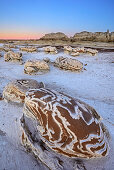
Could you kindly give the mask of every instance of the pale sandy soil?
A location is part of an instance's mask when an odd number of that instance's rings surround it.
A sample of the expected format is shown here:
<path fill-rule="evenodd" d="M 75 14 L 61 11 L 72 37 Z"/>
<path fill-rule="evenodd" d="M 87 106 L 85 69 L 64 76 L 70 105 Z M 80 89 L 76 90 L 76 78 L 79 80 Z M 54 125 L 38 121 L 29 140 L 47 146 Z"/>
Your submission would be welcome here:
<path fill-rule="evenodd" d="M 9 81 L 16 79 L 27 78 L 32 78 L 38 81 L 43 81 L 46 85 L 46 87 L 59 91 L 66 93 L 87 103 L 94 107 L 98 113 L 102 116 L 104 124 L 106 125 L 110 133 L 110 152 L 108 156 L 100 159 L 88 160 L 83 160 L 84 166 L 80 169 L 95 170 L 112 170 L 114 166 L 114 52 L 107 52 L 103 53 L 99 53 L 95 56 L 81 55 L 75 58 L 87 65 L 83 67 L 87 69 L 79 73 L 67 71 L 60 70 L 52 65 L 50 65 L 50 72 L 44 74 L 32 75 L 32 76 L 24 74 L 24 66 L 17 63 L 5 62 L 3 56 L 0 60 L 0 93 L 2 93 L 3 89 Z M 21 144 L 21 138 L 20 119 L 23 113 L 22 106 L 6 103 L 3 99 L 0 103 L 0 170 L 26 170 L 47 169 L 47 167 L 43 165 L 40 161 L 36 161 L 34 157 L 33 157 L 31 153 L 27 153 Z M 65 56 L 74 58 L 70 56 L 61 52 L 55 55 L 50 55 L 44 53 L 42 48 L 40 48 L 40 52 L 36 53 L 29 53 L 23 52 L 23 60 L 25 61 L 29 59 L 41 59 L 45 57 L 49 57 L 53 61 L 59 56 Z M 18 52 L 18 49 L 14 50 Z"/>

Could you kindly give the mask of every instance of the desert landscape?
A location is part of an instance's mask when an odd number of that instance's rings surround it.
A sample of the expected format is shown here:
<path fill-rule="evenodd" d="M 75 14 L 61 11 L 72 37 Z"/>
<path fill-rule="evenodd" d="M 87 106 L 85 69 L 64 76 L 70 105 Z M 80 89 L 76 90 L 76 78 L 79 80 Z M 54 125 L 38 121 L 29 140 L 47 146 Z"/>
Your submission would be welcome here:
<path fill-rule="evenodd" d="M 0 94 L 0 170 L 114 170 L 114 21 L 114 0 L 97 0 L 93 1 L 89 0 L 83 0 L 79 1 L 73 0 L 45 0 L 33 0 L 6 0 L 0 2 Z"/>
<path fill-rule="evenodd" d="M 114 34 L 107 31 L 108 32 L 96 34 L 101 36 L 101 40 L 97 35 L 97 39 L 91 39 L 95 33 L 92 34 L 85 32 L 79 34 L 75 34 L 74 38 L 68 38 L 64 33 L 55 33 L 47 34 L 38 40 L 1 40 L 0 47 L 0 125 L 0 170 L 18 169 L 17 170 L 45 169 L 84 170 L 112 170 L 114 166 L 114 114 L 113 116 L 114 107 Z M 43 130 L 38 123 L 33 114 L 33 113 L 37 113 L 34 109 L 35 103 L 31 104 L 32 100 L 36 102 L 40 100 L 43 102 L 46 100 L 48 104 L 48 98 L 42 98 L 42 93 L 58 97 L 56 100 L 59 107 L 64 107 L 59 105 L 59 101 L 65 100 L 63 104 L 68 100 L 73 100 L 74 104 L 68 107 L 80 106 L 81 111 L 86 116 L 89 114 L 91 121 L 95 121 L 97 125 L 101 126 L 103 138 L 105 147 L 104 146 L 104 151 L 95 152 L 91 153 L 89 148 L 88 155 L 85 150 L 80 155 L 77 151 L 77 155 L 69 150 L 64 151 L 57 143 L 53 143 L 52 148 L 49 142 L 41 135 Z M 82 126 L 78 126 L 78 121 L 75 125 L 75 131 L 77 128 L 80 134 L 87 128 L 83 123 L 79 122 Z M 58 152 L 52 149 L 55 144 L 57 148 L 62 150 Z M 59 133 L 52 130 L 49 134 L 53 133 L 57 134 Z M 34 97 L 40 94 L 41 91 L 41 97 Z M 104 124 L 102 129 L 100 122 Z M 94 135 L 93 130 L 89 133 L 93 133 L 92 139 Z M 81 121 L 80 119 L 75 118 L 75 120 Z M 76 114 L 81 114 L 79 113 L 77 109 Z M 53 98 L 49 99 L 51 103 Z M 67 111 L 68 103 L 67 102 L 66 109 Z M 52 107 L 52 113 L 55 106 Z M 82 109 L 86 108 L 86 112 Z M 64 111 L 60 111 L 61 115 Z M 68 129 L 64 124 L 64 128 Z M 49 129 L 50 122 L 47 128 Z M 72 118 L 72 125 L 74 118 Z M 33 100 L 31 97 L 33 94 Z M 63 121 L 61 116 L 61 121 Z"/>

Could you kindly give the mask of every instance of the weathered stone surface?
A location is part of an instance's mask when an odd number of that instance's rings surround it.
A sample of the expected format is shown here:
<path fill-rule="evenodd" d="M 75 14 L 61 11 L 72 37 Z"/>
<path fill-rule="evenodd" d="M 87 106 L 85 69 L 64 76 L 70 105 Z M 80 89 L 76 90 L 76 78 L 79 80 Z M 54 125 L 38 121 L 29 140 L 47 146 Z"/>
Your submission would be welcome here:
<path fill-rule="evenodd" d="M 80 54 L 79 52 L 72 52 L 70 55 L 74 57 L 77 56 L 81 55 Z"/>
<path fill-rule="evenodd" d="M 29 140 L 29 145 L 31 149 L 36 155 L 42 159 L 46 159 L 39 154 L 39 149 L 35 143 L 39 143 L 39 137 L 44 143 L 43 148 L 45 153 L 45 150 L 50 151 L 48 147 L 59 154 L 64 155 L 70 157 L 91 158 L 102 157 L 108 154 L 109 149 L 106 131 L 104 126 L 101 122 L 98 114 L 93 108 L 86 104 L 82 102 L 67 95 L 53 91 L 48 89 L 40 88 L 42 89 L 32 90 L 26 93 L 24 109 L 24 115 L 28 117 L 33 124 L 28 123 L 28 129 L 32 132 L 28 134 L 28 138 L 33 140 Z M 23 143 L 27 143 L 27 138 L 23 135 L 25 135 L 23 132 L 22 139 Z M 23 126 L 24 130 L 25 130 L 26 127 Z M 33 143 L 30 141 L 34 141 Z M 33 121 L 36 120 L 36 122 Z"/>
<path fill-rule="evenodd" d="M 114 42 L 114 34 L 113 36 L 114 32 L 109 33 L 109 30 L 106 31 L 108 32 L 89 32 L 85 31 L 78 33 L 75 34 L 71 39 L 71 41 L 90 41 L 105 42 Z"/>
<path fill-rule="evenodd" d="M 110 41 L 113 42 L 114 42 L 114 32 L 111 32 L 110 37 Z"/>
<path fill-rule="evenodd" d="M 49 71 L 50 67 L 49 69 L 49 66 L 45 61 L 41 60 L 31 60 L 33 61 L 29 60 L 31 61 L 27 61 L 24 66 L 24 73 L 28 74 L 32 74 L 40 71 Z"/>
<path fill-rule="evenodd" d="M 50 63 L 50 58 L 46 57 L 42 59 L 47 63 Z"/>
<path fill-rule="evenodd" d="M 24 103 L 25 97 L 25 93 L 31 89 L 36 89 L 44 87 L 44 84 L 41 82 L 38 83 L 36 80 L 30 79 L 19 79 L 21 80 L 16 80 L 11 82 L 4 88 L 3 93 L 3 98 L 7 101 L 9 101 L 19 103 Z"/>
<path fill-rule="evenodd" d="M 72 52 L 72 47 L 70 46 L 64 46 L 64 51 Z"/>
<path fill-rule="evenodd" d="M 56 33 L 52 33 L 46 34 L 40 39 L 43 40 L 62 40 L 65 41 L 70 39 L 63 33 L 59 32 L 58 32 Z"/>
<path fill-rule="evenodd" d="M 47 53 L 53 53 L 57 54 L 57 50 L 56 47 L 48 46 L 46 47 L 44 47 L 44 51 Z"/>
<path fill-rule="evenodd" d="M 4 55 L 4 60 L 7 61 L 22 61 L 22 53 L 15 53 L 11 51 L 10 51 L 5 54 Z"/>
<path fill-rule="evenodd" d="M 42 140 L 39 132 L 38 131 L 37 126 L 38 122 L 35 118 L 31 119 L 28 115 L 24 114 L 22 117 L 20 123 L 21 121 L 22 140 L 22 144 L 25 148 L 28 151 L 26 152 L 31 152 L 34 156 L 35 158 L 39 160 L 40 159 L 42 163 L 44 163 L 49 169 L 54 170 L 63 170 L 61 169 L 68 170 L 75 170 L 79 169 L 84 170 L 86 169 L 84 164 L 83 160 L 79 160 L 67 157 L 56 152 L 55 152 L 46 145 Z"/>
<path fill-rule="evenodd" d="M 0 57 L 1 59 L 2 55 L 0 52 Z"/>
<path fill-rule="evenodd" d="M 9 49 L 11 48 L 4 47 L 0 47 L 0 51 L 8 52 L 13 50 Z"/>
<path fill-rule="evenodd" d="M 38 52 L 38 49 L 35 47 L 21 47 L 20 49 L 21 51 L 32 52 Z"/>
<path fill-rule="evenodd" d="M 84 52 L 89 53 L 93 55 L 96 55 L 98 52 L 99 51 L 92 49 L 88 48 L 84 50 L 86 51 Z"/>
<path fill-rule="evenodd" d="M 83 47 L 76 47 L 78 48 L 73 48 L 72 51 L 76 53 L 76 52 L 83 53 L 85 52 L 85 48 Z"/>
<path fill-rule="evenodd" d="M 65 57 L 57 57 L 56 61 L 55 61 L 54 65 L 62 69 L 74 71 L 77 71 L 78 69 L 78 71 L 82 69 L 83 68 L 83 64 L 79 61 L 78 60 Z"/>
<path fill-rule="evenodd" d="M 11 48 L 17 48 L 17 46 L 13 44 L 4 44 L 4 47 Z"/>

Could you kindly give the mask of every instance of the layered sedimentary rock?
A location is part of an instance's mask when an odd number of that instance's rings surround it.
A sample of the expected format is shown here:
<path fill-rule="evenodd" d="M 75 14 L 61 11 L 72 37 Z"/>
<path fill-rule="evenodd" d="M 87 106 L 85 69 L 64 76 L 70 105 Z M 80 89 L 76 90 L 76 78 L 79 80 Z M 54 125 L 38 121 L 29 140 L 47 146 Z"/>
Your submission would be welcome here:
<path fill-rule="evenodd" d="M 76 53 L 76 52 L 83 53 L 85 52 L 85 48 L 83 47 L 76 47 L 78 48 L 73 48 L 72 51 Z"/>
<path fill-rule="evenodd" d="M 11 51 L 10 51 L 5 54 L 4 55 L 4 60 L 7 61 L 22 61 L 22 53 L 15 53 Z"/>
<path fill-rule="evenodd" d="M 48 46 L 46 47 L 44 47 L 44 51 L 47 53 L 53 53 L 57 54 L 57 48 L 56 47 Z"/>
<path fill-rule="evenodd" d="M 114 32 L 109 33 L 109 30 L 106 31 L 108 32 L 89 32 L 85 31 L 78 33 L 75 34 L 71 39 L 71 41 L 90 41 L 105 42 L 114 42 Z"/>
<path fill-rule="evenodd" d="M 38 72 L 40 71 L 44 72 L 42 71 L 49 71 L 50 67 L 49 69 L 49 66 L 45 61 L 41 60 L 29 60 L 31 61 L 27 61 L 24 66 L 24 73 L 29 74 L 33 74 Z"/>
<path fill-rule="evenodd" d="M 29 146 L 30 146 L 34 153 L 39 155 L 35 144 L 33 148 L 30 141 L 34 141 L 36 144 L 38 141 L 37 137 L 39 136 L 44 143 L 51 149 L 63 155 L 70 157 L 93 158 L 107 156 L 109 149 L 107 138 L 106 131 L 103 125 L 100 120 L 100 117 L 96 111 L 91 107 L 86 104 L 67 95 L 53 91 L 48 89 L 40 88 L 42 89 L 32 90 L 26 93 L 24 109 L 24 115 L 28 117 L 33 123 L 31 127 L 31 123 L 28 123 L 28 130 L 32 130 L 28 136 L 29 138 L 32 137 L 29 141 Z M 23 132 L 22 137 L 23 143 L 27 143 L 27 139 L 25 137 Z M 37 130 L 33 131 L 35 126 Z M 23 126 L 25 131 L 26 126 Z M 34 120 L 38 121 L 34 123 Z M 46 149 L 49 150 L 49 149 L 45 147 Z"/>
<path fill-rule="evenodd" d="M 21 47 L 20 49 L 21 51 L 32 52 L 37 52 L 39 50 L 35 47 Z"/>
<path fill-rule="evenodd" d="M 79 61 L 71 58 L 64 57 L 60 56 L 62 57 L 57 57 L 54 64 L 55 66 L 61 68 L 62 69 L 74 71 L 78 71 L 82 69 L 83 68 L 83 64 Z"/>
<path fill-rule="evenodd" d="M 9 101 L 19 103 L 24 103 L 25 97 L 25 93 L 31 89 L 36 89 L 45 87 L 43 86 L 45 85 L 41 82 L 37 82 L 36 80 L 30 79 L 19 79 L 21 80 L 16 80 L 11 82 L 4 88 L 3 93 L 3 98 L 7 101 Z"/>
<path fill-rule="evenodd" d="M 70 39 L 63 33 L 59 32 L 55 33 L 52 33 L 46 34 L 39 40 L 61 40 L 66 41 Z"/>

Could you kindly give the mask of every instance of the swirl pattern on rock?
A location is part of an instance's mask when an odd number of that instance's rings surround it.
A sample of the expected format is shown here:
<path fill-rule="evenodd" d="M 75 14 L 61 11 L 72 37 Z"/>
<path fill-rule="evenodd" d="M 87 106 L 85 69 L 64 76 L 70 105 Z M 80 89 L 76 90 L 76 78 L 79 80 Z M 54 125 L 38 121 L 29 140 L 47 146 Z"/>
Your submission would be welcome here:
<path fill-rule="evenodd" d="M 30 90 L 26 95 L 25 100 L 24 111 L 25 115 L 29 117 L 30 118 L 34 118 L 38 120 L 38 126 L 37 126 L 39 133 L 40 131 L 41 138 L 51 149 L 57 152 L 66 156 L 73 157 L 81 157 L 85 158 L 98 157 L 106 156 L 108 153 L 108 144 L 106 136 L 102 125 L 100 121 L 100 117 L 94 109 L 86 104 L 78 100 L 74 100 L 73 98 L 68 96 L 61 93 L 57 93 L 57 92 L 46 89 L 40 88 L 42 89 L 34 90 Z"/>
<path fill-rule="evenodd" d="M 6 101 L 10 101 L 20 103 L 24 103 L 25 98 L 25 94 L 28 90 L 32 89 L 36 89 L 44 87 L 44 84 L 41 82 L 38 83 L 36 80 L 30 79 L 19 79 L 21 80 L 16 80 L 9 83 L 8 84 L 4 89 L 3 93 L 3 97 Z"/>
<path fill-rule="evenodd" d="M 64 57 L 60 56 L 62 57 L 57 57 L 55 61 L 54 65 L 62 69 L 74 71 L 77 71 L 78 69 L 78 71 L 82 69 L 83 68 L 83 64 L 79 61 L 75 59 Z"/>

